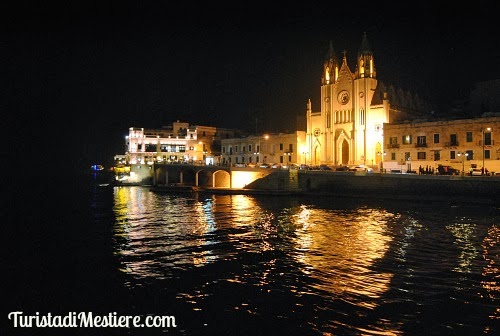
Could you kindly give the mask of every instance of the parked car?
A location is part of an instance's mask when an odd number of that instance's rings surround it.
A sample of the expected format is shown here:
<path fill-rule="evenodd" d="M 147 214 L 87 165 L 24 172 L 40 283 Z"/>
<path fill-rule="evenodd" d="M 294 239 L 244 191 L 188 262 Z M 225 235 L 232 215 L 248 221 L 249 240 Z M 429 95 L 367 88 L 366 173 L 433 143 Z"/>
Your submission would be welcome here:
<path fill-rule="evenodd" d="M 338 166 L 340 167 L 336 167 L 335 170 L 336 171 L 349 171 L 349 167 L 347 166 Z"/>
<path fill-rule="evenodd" d="M 272 163 L 271 166 L 271 168 L 276 169 L 281 169 L 282 167 L 283 166 L 279 163 Z"/>
<path fill-rule="evenodd" d="M 371 167 L 367 167 L 363 165 L 356 165 L 358 166 L 351 167 L 350 166 L 349 171 L 356 171 L 369 172 L 373 172 L 373 169 Z"/>
<path fill-rule="evenodd" d="M 327 165 L 325 164 L 320 164 L 318 168 L 319 170 L 323 170 L 327 171 L 326 170 L 330 171 L 333 169 L 331 168 Z"/>
<path fill-rule="evenodd" d="M 311 167 L 309 165 L 305 164 L 301 164 L 299 167 L 300 170 L 311 170 Z"/>
<path fill-rule="evenodd" d="M 235 163 L 234 166 L 237 167 L 246 167 L 246 164 L 244 163 Z"/>
<path fill-rule="evenodd" d="M 270 168 L 271 166 L 270 164 L 266 163 L 261 163 L 259 166 L 259 168 Z"/>
<path fill-rule="evenodd" d="M 248 162 L 247 167 L 251 168 L 255 168 L 256 166 L 256 164 L 254 163 L 249 163 Z"/>
<path fill-rule="evenodd" d="M 469 172 L 469 175 L 472 176 L 481 176 L 482 174 L 482 169 L 478 168 L 471 168 Z"/>
<path fill-rule="evenodd" d="M 438 165 L 437 171 L 438 169 L 438 174 L 443 175 L 459 175 L 460 173 L 460 171 L 459 170 L 447 165 Z"/>

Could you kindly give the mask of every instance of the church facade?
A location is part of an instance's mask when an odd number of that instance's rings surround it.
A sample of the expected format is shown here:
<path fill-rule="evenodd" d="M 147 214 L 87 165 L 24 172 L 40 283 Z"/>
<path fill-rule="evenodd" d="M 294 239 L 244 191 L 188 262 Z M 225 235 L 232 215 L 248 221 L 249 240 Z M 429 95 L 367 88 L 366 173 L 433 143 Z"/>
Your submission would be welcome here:
<path fill-rule="evenodd" d="M 327 164 L 332 165 L 369 165 L 380 167 L 383 160 L 383 125 L 397 120 L 403 120 L 410 114 L 418 115 L 426 108 L 417 95 L 413 97 L 394 89 L 377 80 L 375 59 L 365 32 L 357 57 L 357 62 L 353 73 L 348 66 L 345 51 L 341 64 L 337 59 L 331 42 L 323 66 L 323 73 L 321 81 L 321 95 L 320 110 L 316 112 L 312 110 L 312 104 L 310 99 L 307 103 L 306 119 L 307 123 L 306 142 L 302 152 L 306 157 L 306 162 L 311 165 Z"/>

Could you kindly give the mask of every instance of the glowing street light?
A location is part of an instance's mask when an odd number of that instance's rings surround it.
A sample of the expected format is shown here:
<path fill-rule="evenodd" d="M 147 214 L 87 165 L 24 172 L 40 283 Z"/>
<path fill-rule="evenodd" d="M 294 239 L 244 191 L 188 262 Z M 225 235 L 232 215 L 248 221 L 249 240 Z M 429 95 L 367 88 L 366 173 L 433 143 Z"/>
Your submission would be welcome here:
<path fill-rule="evenodd" d="M 462 175 L 463 177 L 465 173 L 464 168 L 464 162 L 467 157 L 468 157 L 468 153 L 466 152 L 458 152 L 458 156 L 462 156 Z"/>
<path fill-rule="evenodd" d="M 485 133 L 487 132 L 491 132 L 491 128 L 489 127 L 485 128 L 487 129 L 481 128 L 482 134 L 482 140 L 483 158 L 482 171 L 482 175 L 485 175 Z"/>

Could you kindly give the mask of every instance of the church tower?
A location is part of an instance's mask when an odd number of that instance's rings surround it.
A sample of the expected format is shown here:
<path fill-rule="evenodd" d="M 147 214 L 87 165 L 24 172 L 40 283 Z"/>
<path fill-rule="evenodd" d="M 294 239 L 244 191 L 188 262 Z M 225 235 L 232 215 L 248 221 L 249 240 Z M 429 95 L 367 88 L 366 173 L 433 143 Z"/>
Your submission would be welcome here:
<path fill-rule="evenodd" d="M 383 139 L 382 127 L 384 122 L 388 122 L 388 103 L 379 103 L 374 97 L 377 87 L 376 70 L 374 56 L 365 32 L 357 56 L 356 70 L 353 74 L 347 64 L 346 50 L 344 51 L 342 62 L 339 67 L 331 41 L 323 64 L 321 84 L 321 112 L 313 112 L 309 100 L 307 110 L 306 157 L 306 161 L 312 165 L 326 164 L 335 165 L 357 165 L 361 164 L 375 166 L 379 164 L 381 158 Z"/>
<path fill-rule="evenodd" d="M 338 77 L 339 68 L 337 59 L 334 52 L 332 42 L 330 41 L 329 49 L 325 58 L 323 66 L 323 70 L 322 85 L 326 85 L 328 84 L 335 83 Z"/>

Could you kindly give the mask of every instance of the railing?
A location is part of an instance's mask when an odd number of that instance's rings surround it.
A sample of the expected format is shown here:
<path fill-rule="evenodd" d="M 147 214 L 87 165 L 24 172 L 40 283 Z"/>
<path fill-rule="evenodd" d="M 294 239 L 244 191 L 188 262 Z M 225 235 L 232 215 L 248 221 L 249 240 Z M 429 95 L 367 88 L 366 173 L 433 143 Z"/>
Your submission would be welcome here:
<path fill-rule="evenodd" d="M 400 147 L 399 144 L 388 144 L 387 147 L 390 148 L 399 148 Z"/>
<path fill-rule="evenodd" d="M 458 146 L 459 144 L 459 142 L 458 141 L 454 141 L 452 142 L 445 142 L 445 147 Z"/>
<path fill-rule="evenodd" d="M 490 146 L 494 145 L 494 140 L 486 141 L 480 140 L 478 143 L 479 146 L 483 146 L 483 141 L 484 143 L 485 146 Z"/>
<path fill-rule="evenodd" d="M 425 143 L 416 143 L 415 146 L 417 148 L 427 147 L 427 144 Z"/>

